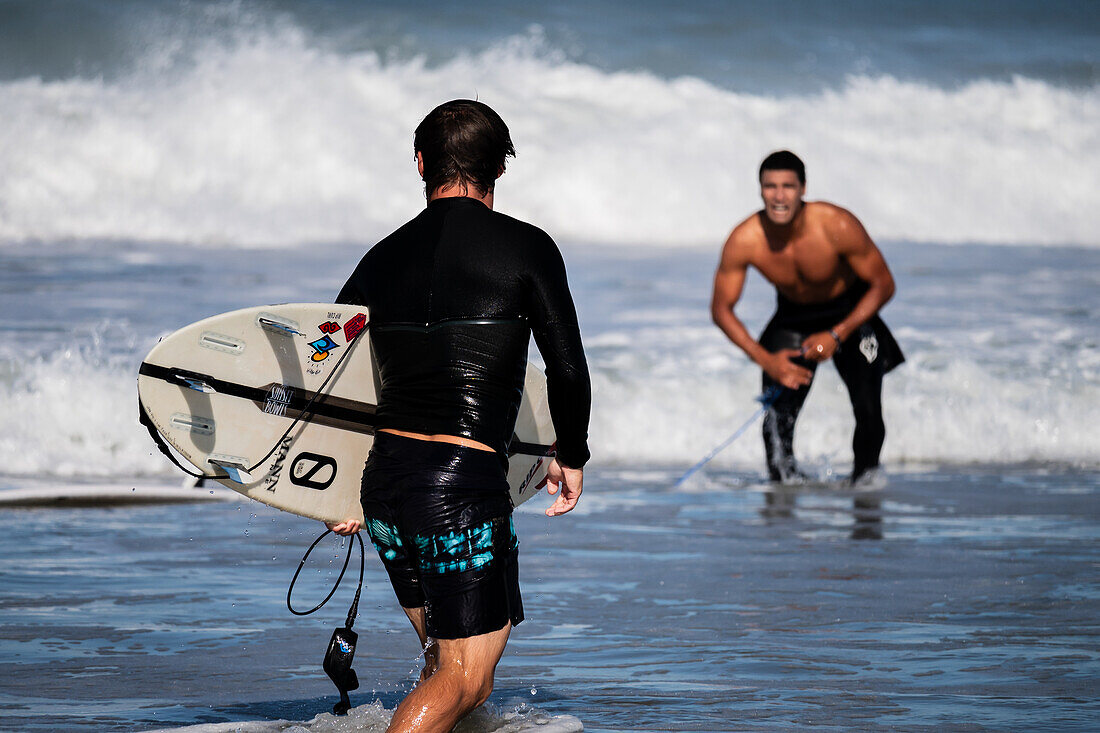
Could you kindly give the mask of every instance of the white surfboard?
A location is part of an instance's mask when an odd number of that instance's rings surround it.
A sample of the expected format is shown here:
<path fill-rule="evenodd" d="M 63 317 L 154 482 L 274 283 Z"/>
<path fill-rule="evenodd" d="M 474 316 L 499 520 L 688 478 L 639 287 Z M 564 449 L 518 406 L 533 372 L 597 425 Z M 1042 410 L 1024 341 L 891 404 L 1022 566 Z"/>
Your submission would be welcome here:
<path fill-rule="evenodd" d="M 374 419 L 379 385 L 368 338 L 369 316 L 367 308 L 330 304 L 281 304 L 244 309 L 201 320 L 168 336 L 149 352 L 139 369 L 139 401 L 149 424 L 160 437 L 200 472 L 243 494 L 282 510 L 324 521 L 363 520 L 359 498 L 362 470 L 374 437 Z M 510 452 L 508 478 L 512 500 L 516 507 L 534 494 L 547 469 L 555 437 L 547 403 L 545 376 L 530 364 Z"/>

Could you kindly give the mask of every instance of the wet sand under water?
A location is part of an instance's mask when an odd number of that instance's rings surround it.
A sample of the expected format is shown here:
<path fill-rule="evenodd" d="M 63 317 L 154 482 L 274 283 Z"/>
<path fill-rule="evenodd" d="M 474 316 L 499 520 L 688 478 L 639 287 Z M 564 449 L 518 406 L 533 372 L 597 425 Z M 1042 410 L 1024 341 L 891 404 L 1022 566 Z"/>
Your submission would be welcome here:
<path fill-rule="evenodd" d="M 497 713 L 480 726 L 491 731 L 509 712 L 578 716 L 588 731 L 897 730 L 1094 730 L 1100 727 L 1100 581 L 1100 474 L 1071 468 L 986 467 L 896 472 L 882 491 L 859 492 L 825 484 L 771 491 L 747 473 L 703 473 L 674 490 L 675 471 L 591 469 L 579 511 L 554 521 L 540 515 L 546 499 L 535 499 L 517 513 L 527 620 L 514 631 L 491 699 Z M 286 584 L 320 525 L 251 502 L 215 502 L 203 504 L 0 510 L 0 730 L 135 730 L 232 721 L 308 721 L 331 708 L 337 696 L 319 666 L 332 628 L 341 623 L 354 590 L 346 584 L 328 607 L 306 619 L 285 610 Z M 356 631 L 360 634 L 355 666 L 362 686 L 351 698 L 358 707 L 377 701 L 392 711 L 419 668 L 414 640 L 375 558 L 370 554 Z M 307 568 L 295 605 L 323 597 L 344 555 L 334 541 Z"/>

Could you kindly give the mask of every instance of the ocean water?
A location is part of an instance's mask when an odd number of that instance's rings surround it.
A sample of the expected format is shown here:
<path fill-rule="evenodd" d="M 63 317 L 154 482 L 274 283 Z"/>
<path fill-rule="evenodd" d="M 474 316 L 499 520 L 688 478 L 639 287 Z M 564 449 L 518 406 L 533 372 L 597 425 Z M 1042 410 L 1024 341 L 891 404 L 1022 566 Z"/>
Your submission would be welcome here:
<path fill-rule="evenodd" d="M 3 475 L 12 478 L 173 478 L 177 470 L 160 455 L 136 420 L 136 367 L 158 338 L 200 318 L 254 304 L 332 300 L 365 246 L 339 245 L 271 249 L 197 248 L 90 240 L 46 246 L 12 243 L 0 249 L 0 402 L 6 414 L 19 416 L 0 431 Z M 906 352 L 908 362 L 886 378 L 884 406 L 888 432 L 883 458 L 890 465 L 1049 464 L 1096 469 L 1100 390 L 1100 249 L 925 244 L 881 241 L 898 284 L 898 294 L 882 313 Z M 590 441 L 596 461 L 604 465 L 690 466 L 755 411 L 760 372 L 709 322 L 710 285 L 721 241 L 707 248 L 625 248 L 563 242 L 596 390 Z M 826 366 L 816 379 L 795 444 L 800 460 L 824 477 L 849 468 L 852 419 L 846 393 L 833 367 Z M 738 312 L 752 329 L 761 330 L 774 306 L 774 291 L 754 274 Z M 764 450 L 754 431 L 713 460 L 718 468 L 758 469 Z"/>
<path fill-rule="evenodd" d="M 498 672 L 492 714 L 475 731 L 490 733 L 510 716 L 578 716 L 588 732 L 852 730 L 1092 731 L 1096 726 L 1100 592 L 1095 573 L 1099 519 L 1096 472 L 1065 469 L 966 469 L 896 472 L 885 491 L 857 494 L 824 485 L 770 492 L 755 473 L 712 471 L 679 489 L 671 488 L 677 471 L 592 468 L 581 505 L 566 521 L 541 516 L 538 497 L 517 512 L 526 620 L 516 628 Z M 0 730 L 134 731 L 220 723 L 269 720 L 250 731 L 306 730 L 378 733 L 419 670 L 418 648 L 377 561 L 368 557 L 355 666 L 363 688 L 351 694 L 356 718 L 333 727 L 329 713 L 337 695 L 320 666 L 333 627 L 342 623 L 353 591 L 345 585 L 330 606 L 306 620 L 291 616 L 284 605 L 288 581 L 320 524 L 257 505 L 231 501 L 181 506 L 6 511 L 0 608 Z M 298 607 L 324 596 L 344 553 L 330 542 L 314 557 L 294 595 Z"/>
<path fill-rule="evenodd" d="M 331 2 L 0 2 L 0 488 L 177 485 L 180 477 L 136 422 L 136 366 L 159 337 L 207 315 L 261 303 L 330 300 L 365 249 L 424 205 L 411 154 L 411 129 L 434 104 L 454 96 L 479 96 L 508 120 L 519 154 L 498 186 L 497 208 L 545 227 L 564 249 L 594 379 L 593 459 L 580 509 L 553 522 L 528 505 L 517 515 L 528 620 L 513 633 L 488 715 L 470 725 L 488 733 L 512 716 L 577 715 L 589 731 L 858 729 L 1095 730 L 1100 464 L 1100 172 L 1100 6 L 1088 3 L 788 3 L 780 8 L 738 3 L 559 2 L 549 9 L 502 2 L 462 5 Z M 206 504 L 0 511 L 0 730 L 134 730 L 252 720 L 309 722 L 336 701 L 319 661 L 351 591 L 308 620 L 283 608 L 287 582 L 320 525 L 217 494 Z M 708 302 L 718 251 L 731 226 L 758 207 L 754 168 L 769 150 L 792 147 L 808 161 L 810 194 L 851 208 L 881 246 L 899 286 L 883 314 L 909 359 L 885 381 L 887 487 L 856 496 L 835 481 L 849 471 L 852 416 L 835 369 L 822 368 L 797 433 L 796 454 L 821 483 L 777 491 L 761 484 L 763 453 L 756 424 L 680 488 L 675 479 L 755 412 L 760 373 L 709 323 Z M 378 730 L 415 675 L 417 653 L 376 561 L 367 558 L 367 599 L 360 607 L 358 730 Z M 773 291 L 754 275 L 737 312 L 757 332 L 773 309 Z M 338 549 L 331 548 L 303 593 L 324 593 Z"/>
<path fill-rule="evenodd" d="M 478 97 L 495 107 L 510 124 L 519 155 L 501 186 L 501 205 L 571 241 L 628 244 L 710 244 L 757 203 L 754 169 L 768 151 L 790 146 L 808 161 L 810 195 L 843 202 L 880 237 L 930 242 L 1098 245 L 1095 214 L 1100 183 L 1100 8 L 1093 2 L 949 2 L 788 2 L 779 10 L 753 3 L 561 2 L 550 10 L 497 1 L 472 7 L 433 3 L 283 2 L 9 1 L 0 6 L 0 104 L 6 124 L 0 143 L 0 238 L 18 242 L 97 237 L 219 246 L 367 240 L 387 233 L 420 205 L 419 182 L 412 164 L 411 131 L 429 108 L 450 97 Z"/>

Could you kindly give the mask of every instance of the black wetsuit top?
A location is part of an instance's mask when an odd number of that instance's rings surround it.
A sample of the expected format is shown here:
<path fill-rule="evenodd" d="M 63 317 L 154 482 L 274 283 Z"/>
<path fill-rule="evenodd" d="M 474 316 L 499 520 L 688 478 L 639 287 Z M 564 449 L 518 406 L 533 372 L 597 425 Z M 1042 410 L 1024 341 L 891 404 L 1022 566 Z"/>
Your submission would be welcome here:
<path fill-rule="evenodd" d="M 369 250 L 338 295 L 337 302 L 370 308 L 370 337 L 381 381 L 376 427 L 428 434 L 454 434 L 487 444 L 503 456 L 513 433 L 524 383 L 528 346 L 531 333 L 545 362 L 549 405 L 557 436 L 557 456 L 563 465 L 580 469 L 588 459 L 587 433 L 591 396 L 589 376 L 563 260 L 553 240 L 541 229 L 494 211 L 472 198 L 454 197 L 432 200 L 423 212 Z"/>

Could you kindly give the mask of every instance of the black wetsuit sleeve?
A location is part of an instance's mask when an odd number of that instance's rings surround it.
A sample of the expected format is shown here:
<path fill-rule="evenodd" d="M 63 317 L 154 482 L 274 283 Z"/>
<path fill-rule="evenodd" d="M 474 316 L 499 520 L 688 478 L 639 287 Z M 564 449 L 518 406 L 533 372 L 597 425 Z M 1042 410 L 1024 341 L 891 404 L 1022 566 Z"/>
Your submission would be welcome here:
<path fill-rule="evenodd" d="M 574 303 L 569 290 L 564 262 L 555 244 L 547 237 L 548 245 L 541 253 L 539 266 L 531 281 L 531 326 L 536 345 L 546 365 L 548 402 L 557 437 L 557 457 L 560 463 L 570 468 L 581 468 L 591 456 L 587 442 L 591 403 L 591 384 Z"/>

